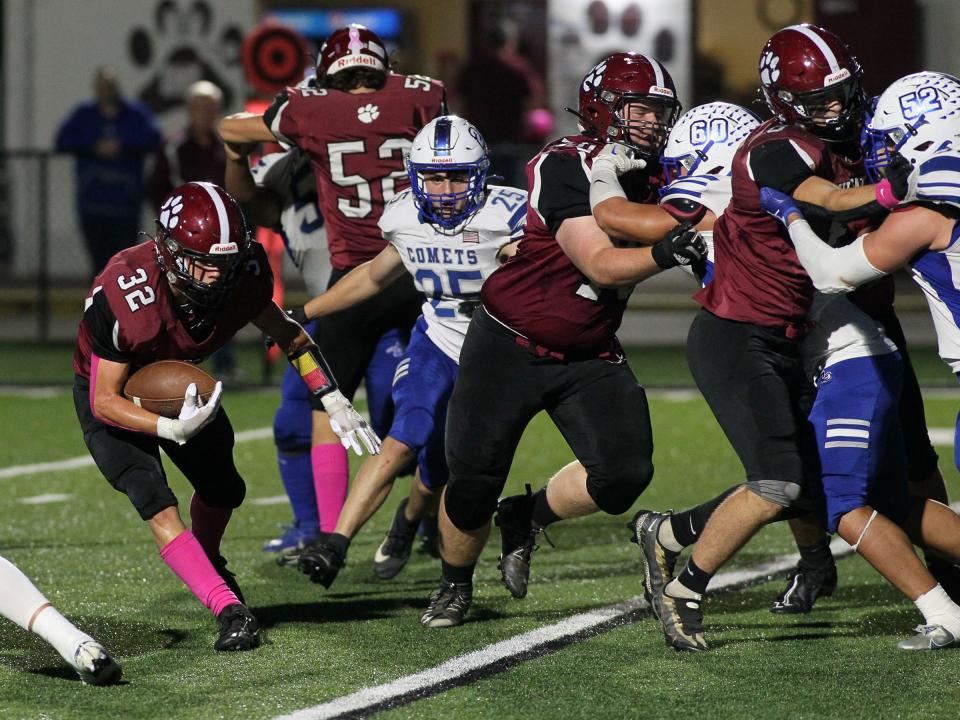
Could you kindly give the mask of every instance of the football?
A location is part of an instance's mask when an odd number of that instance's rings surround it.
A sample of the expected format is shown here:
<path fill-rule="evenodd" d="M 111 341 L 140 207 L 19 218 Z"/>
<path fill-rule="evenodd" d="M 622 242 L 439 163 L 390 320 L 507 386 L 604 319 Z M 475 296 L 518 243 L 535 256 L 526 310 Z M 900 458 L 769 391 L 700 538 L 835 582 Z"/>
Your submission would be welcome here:
<path fill-rule="evenodd" d="M 216 380 L 196 365 L 178 360 L 162 360 L 144 366 L 128 378 L 123 390 L 125 397 L 144 409 L 169 418 L 177 418 L 182 407 L 186 389 L 191 382 L 196 384 L 201 404 L 207 400 L 215 388 Z"/>

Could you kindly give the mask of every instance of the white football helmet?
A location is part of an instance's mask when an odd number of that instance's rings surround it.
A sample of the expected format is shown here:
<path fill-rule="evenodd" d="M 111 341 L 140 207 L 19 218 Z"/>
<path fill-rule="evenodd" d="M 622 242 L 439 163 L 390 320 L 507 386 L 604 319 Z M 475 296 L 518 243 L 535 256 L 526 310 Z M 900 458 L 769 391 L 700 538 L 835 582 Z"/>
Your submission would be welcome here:
<path fill-rule="evenodd" d="M 864 136 L 865 164 L 868 176 L 875 183 L 881 178 L 880 170 L 886 167 L 892 152 L 896 151 L 915 164 L 924 157 L 955 142 L 960 131 L 960 80 L 945 73 L 924 71 L 903 77 L 891 84 L 879 97 L 872 117 L 866 125 Z"/>
<path fill-rule="evenodd" d="M 750 132 L 760 124 L 759 119 L 750 111 L 740 106 L 724 102 L 713 102 L 694 107 L 682 115 L 671 131 L 661 157 L 661 164 L 669 183 L 681 176 L 709 174 L 728 175 L 732 170 L 732 159 L 737 148 Z"/>
<path fill-rule="evenodd" d="M 487 144 L 477 128 L 464 119 L 453 115 L 437 117 L 421 129 L 413 140 L 412 147 L 406 158 L 407 169 L 415 204 L 424 220 L 445 229 L 451 229 L 460 225 L 483 205 L 489 161 Z M 435 172 L 452 173 L 466 173 L 468 187 L 465 191 L 457 193 L 429 194 L 426 190 L 423 179 L 426 174 Z"/>

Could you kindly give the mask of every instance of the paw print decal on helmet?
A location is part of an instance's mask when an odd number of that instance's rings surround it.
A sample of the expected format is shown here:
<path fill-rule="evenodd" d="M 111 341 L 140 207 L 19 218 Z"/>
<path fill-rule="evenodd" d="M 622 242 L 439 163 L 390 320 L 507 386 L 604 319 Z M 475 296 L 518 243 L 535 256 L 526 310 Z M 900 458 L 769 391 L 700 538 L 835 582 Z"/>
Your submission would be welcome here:
<path fill-rule="evenodd" d="M 184 206 L 181 195 L 179 195 L 168 198 L 161 208 L 159 219 L 160 224 L 169 230 L 175 229 L 179 222 L 179 216 Z"/>
<path fill-rule="evenodd" d="M 779 66 L 780 58 L 771 51 L 767 51 L 762 55 L 760 63 L 760 79 L 762 84 L 767 85 L 776 82 L 780 75 Z"/>
<path fill-rule="evenodd" d="M 583 91 L 589 91 L 593 88 L 598 86 L 602 80 L 607 67 L 607 61 L 603 60 L 592 69 L 583 80 Z"/>
<path fill-rule="evenodd" d="M 367 104 L 367 105 L 360 107 L 357 112 L 358 118 L 361 122 L 368 124 L 372 122 L 379 117 L 379 110 L 378 106 L 371 104 Z"/>

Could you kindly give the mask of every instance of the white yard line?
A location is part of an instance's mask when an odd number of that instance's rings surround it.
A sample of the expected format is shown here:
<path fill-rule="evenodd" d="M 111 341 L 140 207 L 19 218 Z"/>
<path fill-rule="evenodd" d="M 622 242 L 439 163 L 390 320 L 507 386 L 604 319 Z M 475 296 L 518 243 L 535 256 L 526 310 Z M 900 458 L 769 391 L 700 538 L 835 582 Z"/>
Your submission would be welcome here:
<path fill-rule="evenodd" d="M 590 631 L 626 618 L 629 614 L 648 607 L 641 596 L 624 603 L 600 608 L 568 617 L 562 621 L 521 634 L 454 658 L 430 669 L 402 677 L 387 683 L 371 686 L 315 706 L 278 716 L 273 720 L 325 720 L 375 711 L 425 697 L 468 682 L 479 673 L 495 674 L 498 663 L 510 668 L 516 661 L 542 654 L 550 643 L 567 640 L 567 644 L 581 641 L 576 635 L 590 636 Z M 732 589 L 760 581 L 794 567 L 800 556 L 792 554 L 750 568 L 723 572 L 714 577 L 710 585 L 711 592 Z M 831 545 L 834 556 L 838 558 L 851 554 L 852 550 L 844 541 L 837 539 Z"/>

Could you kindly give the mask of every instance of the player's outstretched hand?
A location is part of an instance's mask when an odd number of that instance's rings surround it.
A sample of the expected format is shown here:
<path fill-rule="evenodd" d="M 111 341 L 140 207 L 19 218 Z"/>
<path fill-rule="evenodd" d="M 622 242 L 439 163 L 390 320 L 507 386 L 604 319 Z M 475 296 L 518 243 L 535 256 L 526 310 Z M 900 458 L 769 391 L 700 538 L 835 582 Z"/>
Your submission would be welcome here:
<path fill-rule="evenodd" d="M 795 214 L 802 220 L 803 215 L 797 206 L 796 201 L 790 196 L 777 190 L 767 187 L 761 187 L 760 194 L 761 208 L 767 213 L 773 216 L 785 226 L 789 225 L 791 215 Z"/>
<path fill-rule="evenodd" d="M 196 383 L 189 383 L 185 393 L 184 402 L 179 415 L 176 419 L 160 417 L 157 426 L 157 435 L 163 438 L 174 441 L 182 445 L 199 432 L 215 417 L 219 409 L 222 395 L 222 383 L 218 381 L 214 389 L 206 403 L 200 404 Z"/>
<path fill-rule="evenodd" d="M 337 389 L 320 398 L 328 414 L 331 427 L 345 448 L 351 449 L 359 456 L 363 455 L 362 444 L 370 455 L 379 454 L 381 440 L 360 414 L 353 407 L 349 400 Z"/>
<path fill-rule="evenodd" d="M 667 269 L 678 266 L 686 266 L 700 263 L 707 257 L 707 247 L 706 242 L 700 233 L 695 230 L 689 223 L 680 223 L 663 238 L 651 247 L 651 252 L 654 260 L 661 269 Z"/>
<path fill-rule="evenodd" d="M 594 158 L 592 167 L 596 169 L 598 163 L 612 168 L 618 177 L 628 172 L 645 168 L 647 164 L 645 160 L 635 157 L 632 150 L 625 145 L 618 143 L 608 143 L 602 149 Z"/>

